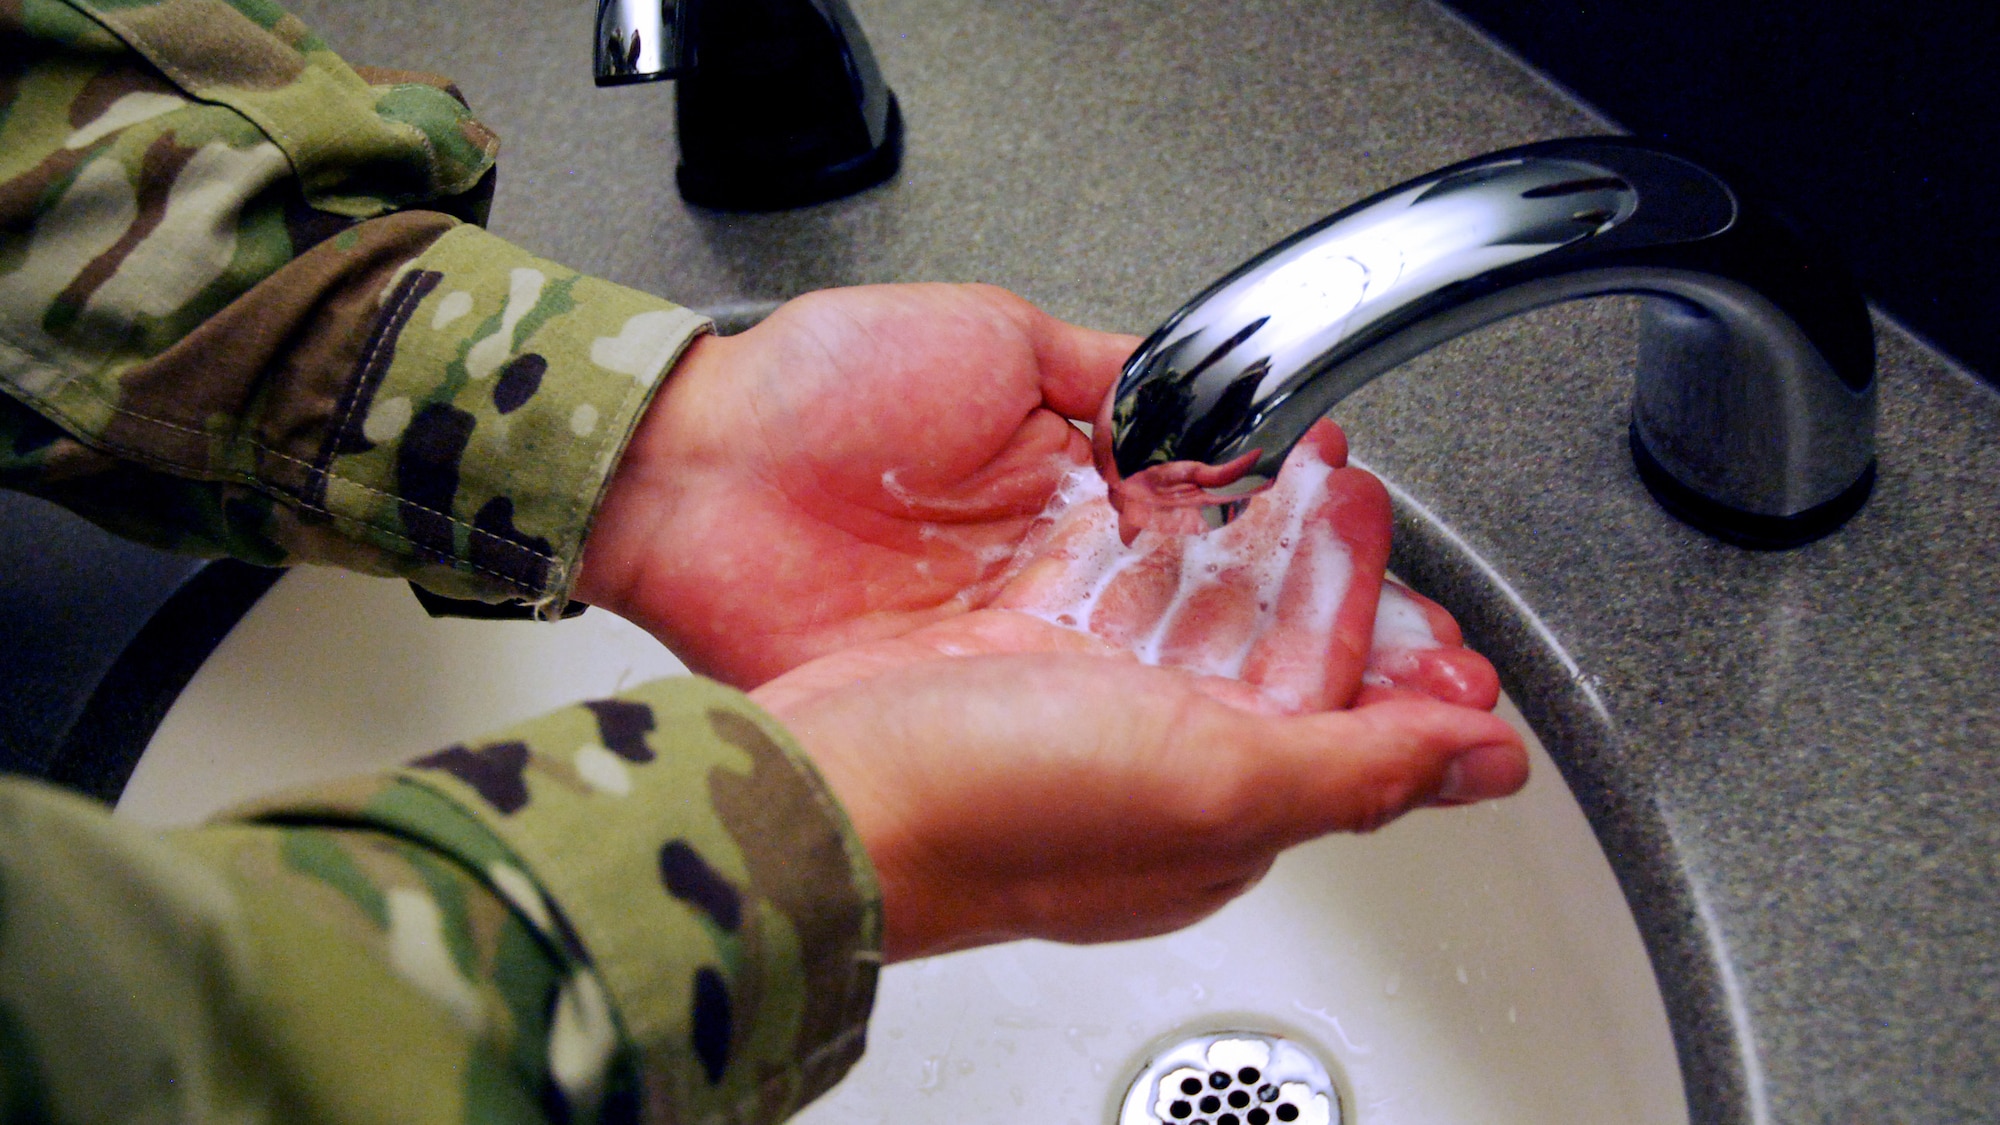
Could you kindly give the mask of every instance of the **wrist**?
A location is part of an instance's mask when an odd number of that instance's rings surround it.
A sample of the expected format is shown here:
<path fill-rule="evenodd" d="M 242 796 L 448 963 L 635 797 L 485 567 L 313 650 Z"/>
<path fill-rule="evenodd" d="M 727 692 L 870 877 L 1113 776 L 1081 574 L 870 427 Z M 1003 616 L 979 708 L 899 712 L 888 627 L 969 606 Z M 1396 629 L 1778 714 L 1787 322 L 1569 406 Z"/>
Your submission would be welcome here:
<path fill-rule="evenodd" d="M 639 622 L 635 593 L 639 589 L 652 545 L 669 539 L 678 497 L 687 482 L 678 462 L 695 450 L 699 428 L 694 419 L 704 373 L 720 364 L 726 341 L 707 333 L 693 339 L 661 379 L 659 386 L 635 423 L 604 488 L 583 545 L 571 596 Z"/>

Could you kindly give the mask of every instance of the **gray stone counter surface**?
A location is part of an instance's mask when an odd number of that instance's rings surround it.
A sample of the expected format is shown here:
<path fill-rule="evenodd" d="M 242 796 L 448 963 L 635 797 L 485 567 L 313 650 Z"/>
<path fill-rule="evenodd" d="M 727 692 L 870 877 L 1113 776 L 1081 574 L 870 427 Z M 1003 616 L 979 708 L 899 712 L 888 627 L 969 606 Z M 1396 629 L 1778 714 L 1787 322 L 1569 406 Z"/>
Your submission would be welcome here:
<path fill-rule="evenodd" d="M 1883 321 L 1880 484 L 1864 513 L 1834 537 L 1796 552 L 1762 555 L 1724 546 L 1670 521 L 1639 487 L 1624 443 L 1634 332 L 1631 304 L 1613 299 L 1547 310 L 1474 334 L 1379 381 L 1341 408 L 1357 454 L 1403 493 L 1403 522 L 1421 539 L 1423 509 L 1470 547 L 1539 618 L 1598 722 L 1594 733 L 1548 740 L 1603 839 L 1653 949 L 1698 1121 L 1977 1121 L 2000 1113 L 2000 420 L 2000 398 Z M 919 280 L 993 281 L 1078 322 L 1142 333 L 1244 257 L 1345 203 L 1441 165 L 1502 146 L 1607 127 L 1426 0 L 854 0 L 910 130 L 905 170 L 890 186 L 808 211 L 755 217 L 691 212 L 674 194 L 671 86 L 591 87 L 589 0 L 439 0 L 422 6 L 359 0 L 295 0 L 294 9 L 351 60 L 450 73 L 506 141 L 493 229 L 540 253 L 688 304 L 712 307 L 852 283 Z M 1455 605 L 1534 715 L 1538 686 L 1509 664 L 1529 631 L 1489 624 L 1476 606 Z"/>

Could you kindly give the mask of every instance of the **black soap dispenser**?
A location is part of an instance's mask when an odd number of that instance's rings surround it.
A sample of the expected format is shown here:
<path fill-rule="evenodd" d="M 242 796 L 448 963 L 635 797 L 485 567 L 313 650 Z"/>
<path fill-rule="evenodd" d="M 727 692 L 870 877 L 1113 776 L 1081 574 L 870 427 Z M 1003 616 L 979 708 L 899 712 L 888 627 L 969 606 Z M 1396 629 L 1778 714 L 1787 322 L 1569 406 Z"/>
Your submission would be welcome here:
<path fill-rule="evenodd" d="M 680 150 L 676 177 L 681 196 L 694 205 L 724 210 L 765 211 L 803 206 L 851 194 L 889 179 L 900 166 L 903 127 L 896 99 L 883 79 L 867 41 L 845 0 L 599 0 L 595 49 L 595 80 L 601 86 L 678 79 L 676 119 Z"/>

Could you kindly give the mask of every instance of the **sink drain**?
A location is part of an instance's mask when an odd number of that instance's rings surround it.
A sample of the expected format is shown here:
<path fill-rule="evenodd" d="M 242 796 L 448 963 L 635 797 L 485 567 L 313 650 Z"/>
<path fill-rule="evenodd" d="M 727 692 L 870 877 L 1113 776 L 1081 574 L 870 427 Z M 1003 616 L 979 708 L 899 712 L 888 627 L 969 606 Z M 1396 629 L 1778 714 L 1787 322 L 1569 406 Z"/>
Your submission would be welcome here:
<path fill-rule="evenodd" d="M 1339 1096 L 1325 1066 L 1307 1050 L 1285 1038 L 1256 1032 L 1226 1031 L 1189 1038 L 1155 1054 L 1127 1090 L 1118 1125 L 1337 1125 L 1341 1120 Z"/>

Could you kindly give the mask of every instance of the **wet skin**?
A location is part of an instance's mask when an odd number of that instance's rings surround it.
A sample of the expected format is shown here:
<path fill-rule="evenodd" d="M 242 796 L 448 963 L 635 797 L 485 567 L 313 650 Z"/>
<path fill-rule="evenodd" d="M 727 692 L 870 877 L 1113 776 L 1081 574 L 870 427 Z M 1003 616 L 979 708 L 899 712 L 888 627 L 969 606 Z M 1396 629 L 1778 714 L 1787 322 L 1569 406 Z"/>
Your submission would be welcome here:
<path fill-rule="evenodd" d="M 1330 425 L 1314 433 L 1301 466 L 1213 542 L 1140 536 L 1127 556 L 1103 498 L 1049 504 L 1091 454 L 1073 420 L 1094 415 L 1136 340 L 1064 325 L 1008 293 L 982 286 L 888 286 L 821 292 L 790 303 L 745 335 L 700 341 L 674 369 L 615 474 L 587 548 L 578 594 L 654 631 L 693 668 L 743 686 L 797 738 L 854 825 L 882 885 L 885 956 L 892 960 L 1023 936 L 1094 942 L 1166 932 L 1206 915 L 1255 882 L 1283 848 L 1332 831 L 1372 829 L 1413 808 L 1505 796 L 1526 781 L 1521 738 L 1493 714 L 1491 669 L 1461 646 L 1448 614 L 1413 601 L 1428 626 L 1376 640 L 1390 530 L 1380 482 L 1345 465 L 1345 439 Z M 1062 608 L 1101 577 L 1110 579 L 1064 624 Z"/>

